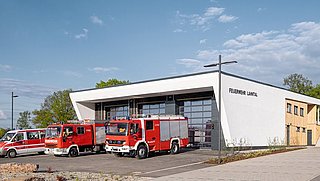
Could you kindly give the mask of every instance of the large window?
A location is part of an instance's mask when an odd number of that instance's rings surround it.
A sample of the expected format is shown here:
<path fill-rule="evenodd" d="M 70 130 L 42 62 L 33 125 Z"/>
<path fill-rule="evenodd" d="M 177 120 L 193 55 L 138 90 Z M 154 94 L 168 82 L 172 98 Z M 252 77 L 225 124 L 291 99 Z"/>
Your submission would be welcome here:
<path fill-rule="evenodd" d="M 155 103 L 151 104 L 143 104 L 139 105 L 139 114 L 152 115 L 158 115 L 165 114 L 165 103 Z"/>
<path fill-rule="evenodd" d="M 201 100 L 188 100 L 183 102 L 183 106 L 179 106 L 179 114 L 181 114 L 188 118 L 189 130 L 189 140 L 191 144 L 196 145 L 203 147 L 207 147 L 211 146 L 211 133 L 212 121 L 211 123 L 212 117 L 212 100 L 210 99 L 203 99 Z"/>
<path fill-rule="evenodd" d="M 129 116 L 128 107 L 128 105 L 124 105 L 126 106 L 122 106 L 106 107 L 105 109 L 106 113 L 106 117 L 105 115 L 106 120 L 109 120 L 116 119 L 116 117 L 124 117 Z"/>

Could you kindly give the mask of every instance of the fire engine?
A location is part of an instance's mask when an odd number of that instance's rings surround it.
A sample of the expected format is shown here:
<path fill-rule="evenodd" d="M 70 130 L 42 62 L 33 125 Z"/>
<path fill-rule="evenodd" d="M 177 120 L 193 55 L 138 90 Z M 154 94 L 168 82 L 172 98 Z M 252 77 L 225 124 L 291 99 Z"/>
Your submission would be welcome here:
<path fill-rule="evenodd" d="M 110 121 L 107 125 L 106 140 L 106 146 L 105 148 L 108 153 L 113 153 L 117 156 L 122 156 L 126 154 L 133 157 L 135 156 L 139 159 L 147 158 L 150 152 L 169 151 L 173 154 L 179 153 L 181 147 L 182 148 L 188 146 L 188 129 L 187 118 L 180 116 L 175 115 L 169 116 L 150 115 L 146 118 L 142 118 L 122 119 L 114 120 Z"/>
<path fill-rule="evenodd" d="M 82 121 L 69 121 L 65 124 L 55 124 L 49 125 L 46 132 L 45 145 L 45 154 L 52 154 L 56 156 L 67 155 L 71 157 L 75 157 L 79 155 L 79 152 L 92 151 L 99 152 L 104 150 L 105 144 L 106 135 L 105 130 L 105 121 L 97 121 L 86 120 Z"/>
<path fill-rule="evenodd" d="M 3 157 L 7 155 L 10 158 L 15 158 L 17 154 L 36 153 L 43 154 L 45 150 L 45 143 L 44 145 L 45 137 L 45 129 L 28 129 L 24 130 L 13 130 L 9 131 L 1 138 L 0 143 L 0 156 Z"/>

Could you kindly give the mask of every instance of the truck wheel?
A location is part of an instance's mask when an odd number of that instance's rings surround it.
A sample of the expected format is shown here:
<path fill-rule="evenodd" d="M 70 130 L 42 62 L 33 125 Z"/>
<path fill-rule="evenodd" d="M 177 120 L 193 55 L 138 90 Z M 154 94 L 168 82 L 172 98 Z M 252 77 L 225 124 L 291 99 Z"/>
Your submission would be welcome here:
<path fill-rule="evenodd" d="M 7 154 L 8 158 L 12 158 L 16 157 L 17 154 L 15 150 L 9 150 Z"/>
<path fill-rule="evenodd" d="M 38 154 L 43 155 L 46 153 L 43 151 L 40 152 L 38 152 Z"/>
<path fill-rule="evenodd" d="M 137 150 L 137 157 L 138 159 L 142 159 L 146 158 L 148 154 L 147 147 L 144 145 L 140 145 Z"/>
<path fill-rule="evenodd" d="M 132 150 L 129 152 L 129 156 L 134 158 L 136 155 L 136 151 Z"/>
<path fill-rule="evenodd" d="M 72 147 L 69 151 L 69 156 L 72 157 L 77 157 L 78 155 L 78 151 L 76 147 Z"/>
<path fill-rule="evenodd" d="M 175 154 L 179 153 L 179 147 L 178 143 L 174 142 L 173 141 L 170 152 L 171 154 Z"/>

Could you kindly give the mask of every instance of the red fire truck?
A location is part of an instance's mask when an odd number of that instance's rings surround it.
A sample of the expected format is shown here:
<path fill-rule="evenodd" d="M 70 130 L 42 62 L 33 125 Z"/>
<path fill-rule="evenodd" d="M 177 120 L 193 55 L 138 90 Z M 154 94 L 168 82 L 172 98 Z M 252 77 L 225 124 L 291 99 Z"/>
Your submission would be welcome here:
<path fill-rule="evenodd" d="M 1 138 L 0 143 L 0 156 L 3 157 L 7 155 L 10 158 L 14 158 L 18 154 L 34 153 L 38 153 L 40 154 L 44 153 L 45 147 L 44 140 L 45 142 L 45 129 L 27 129 L 25 130 L 13 130 L 9 131 Z"/>
<path fill-rule="evenodd" d="M 105 121 L 94 121 L 87 120 L 83 121 L 70 121 L 66 124 L 53 124 L 49 126 L 46 131 L 45 146 L 45 154 L 52 154 L 56 156 L 63 155 L 68 155 L 71 157 L 75 157 L 79 155 L 79 152 L 92 151 L 100 152 L 104 150 L 105 144 L 106 135 L 105 130 Z"/>
<path fill-rule="evenodd" d="M 110 121 L 107 125 L 106 146 L 105 148 L 107 152 L 111 152 L 118 156 L 123 156 L 125 153 L 131 156 L 135 156 L 140 159 L 147 158 L 150 152 L 169 151 L 173 154 L 179 153 L 180 148 L 186 147 L 188 144 L 188 129 L 187 118 L 180 116 L 152 116 L 152 115 L 147 118 L 122 119 Z"/>

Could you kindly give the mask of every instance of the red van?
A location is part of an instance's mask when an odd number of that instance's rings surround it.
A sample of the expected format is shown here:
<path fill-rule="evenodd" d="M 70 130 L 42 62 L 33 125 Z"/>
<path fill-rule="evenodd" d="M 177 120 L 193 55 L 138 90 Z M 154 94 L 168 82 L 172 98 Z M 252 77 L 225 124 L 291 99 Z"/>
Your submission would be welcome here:
<path fill-rule="evenodd" d="M 1 138 L 0 143 L 0 156 L 3 157 L 7 156 L 10 158 L 14 158 L 18 154 L 36 153 L 43 154 L 45 150 L 45 130 L 47 129 L 28 129 L 24 130 L 15 130 L 9 131 Z"/>

